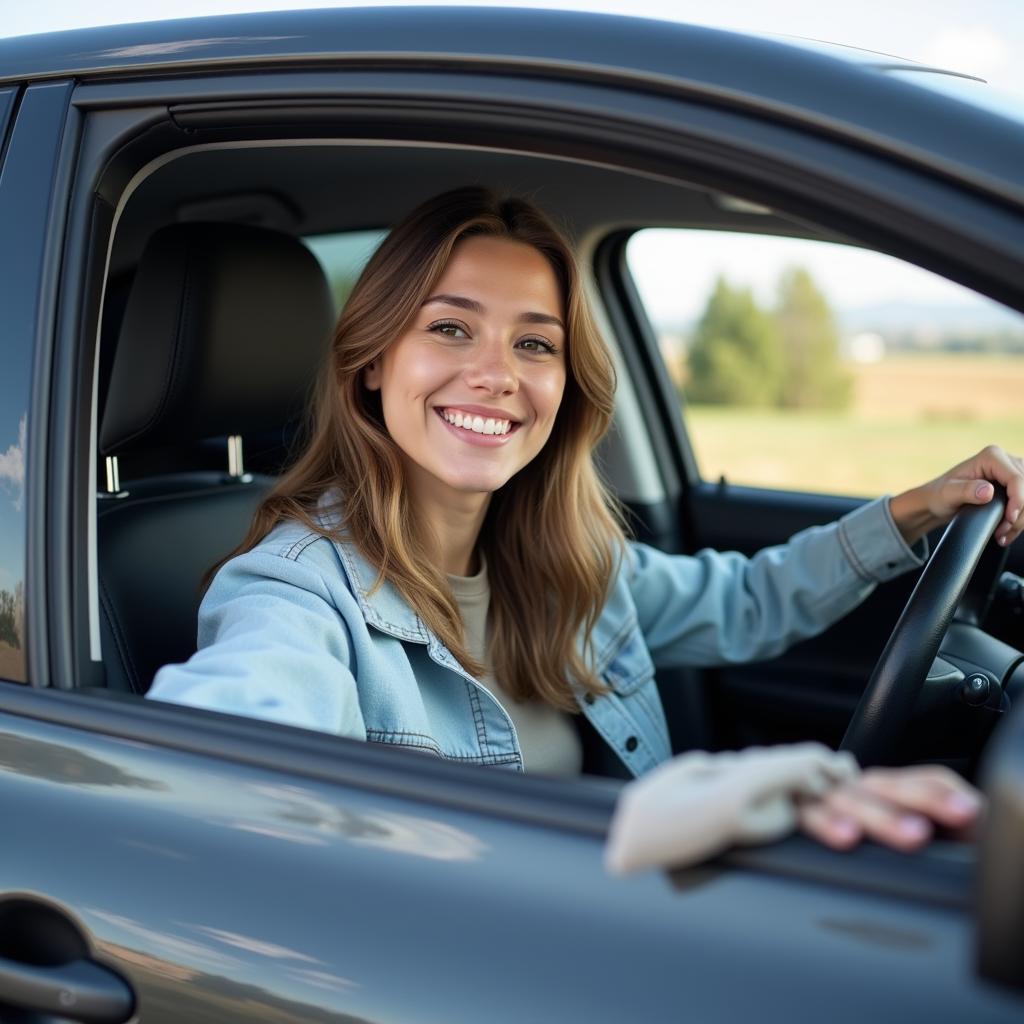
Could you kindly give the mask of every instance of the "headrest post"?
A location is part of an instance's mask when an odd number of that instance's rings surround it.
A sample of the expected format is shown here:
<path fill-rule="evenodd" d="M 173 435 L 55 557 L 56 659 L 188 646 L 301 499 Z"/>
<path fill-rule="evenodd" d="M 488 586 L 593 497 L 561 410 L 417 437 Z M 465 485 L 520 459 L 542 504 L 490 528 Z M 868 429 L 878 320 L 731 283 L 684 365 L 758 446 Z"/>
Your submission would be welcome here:
<path fill-rule="evenodd" d="M 243 449 L 242 435 L 232 435 L 227 438 L 228 458 L 228 473 L 231 478 L 238 479 L 244 477 Z"/>
<path fill-rule="evenodd" d="M 105 460 L 106 466 L 107 494 L 115 495 L 120 492 L 118 456 L 107 456 Z"/>

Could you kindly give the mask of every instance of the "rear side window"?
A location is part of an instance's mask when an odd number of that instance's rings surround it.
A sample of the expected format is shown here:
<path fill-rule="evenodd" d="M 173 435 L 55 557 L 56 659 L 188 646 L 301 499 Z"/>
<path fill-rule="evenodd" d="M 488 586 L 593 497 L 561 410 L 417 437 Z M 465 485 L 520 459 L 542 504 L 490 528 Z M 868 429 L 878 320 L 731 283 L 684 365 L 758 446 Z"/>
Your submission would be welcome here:
<path fill-rule="evenodd" d="M 374 230 L 347 232 L 310 236 L 303 239 L 304 243 L 313 253 L 324 270 L 334 296 L 336 313 L 342 309 L 360 273 L 387 232 Z"/>
<path fill-rule="evenodd" d="M 957 459 L 994 441 L 1016 451 L 1024 447 L 1024 317 L 959 285 L 893 257 L 854 246 L 767 234 L 652 228 L 636 233 L 627 245 L 628 266 L 676 387 L 702 478 L 770 488 L 866 496 L 890 492 L 945 470 Z"/>
<path fill-rule="evenodd" d="M 25 550 L 24 485 L 30 348 L 27 344 L 19 345 L 16 339 L 8 338 L 5 342 L 0 373 L 0 679 L 25 681 L 27 677 L 24 653 L 24 584 Z M 0 154 L 4 154 L 7 129 L 16 89 L 0 90 Z M 2 187 L 0 183 L 0 212 L 3 206 Z"/>
<path fill-rule="evenodd" d="M 0 680 L 26 682 L 25 591 L 27 527 L 25 482 L 29 398 L 34 340 L 37 328 L 37 299 L 49 200 L 48 160 L 52 159 L 54 139 L 45 132 L 63 118 L 63 97 L 60 87 L 43 88 L 36 86 L 25 93 L 15 127 L 11 127 L 15 89 L 0 90 L 0 223 L 4 229 L 0 234 L 0 308 L 3 312 L 3 340 L 0 346 Z"/>

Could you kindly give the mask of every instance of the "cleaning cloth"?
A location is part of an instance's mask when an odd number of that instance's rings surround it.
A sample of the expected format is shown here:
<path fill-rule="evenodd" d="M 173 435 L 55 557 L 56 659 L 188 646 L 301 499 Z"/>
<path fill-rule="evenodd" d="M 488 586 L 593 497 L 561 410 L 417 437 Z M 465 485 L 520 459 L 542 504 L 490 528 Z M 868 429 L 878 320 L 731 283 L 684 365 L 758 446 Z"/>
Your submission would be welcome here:
<path fill-rule="evenodd" d="M 797 827 L 799 800 L 820 796 L 860 773 L 856 762 L 850 753 L 833 751 L 815 742 L 714 754 L 698 751 L 676 757 L 623 787 L 614 812 L 605 853 L 606 868 L 615 875 L 647 868 L 683 867 L 700 862 L 733 845 L 767 843 L 781 838 Z"/>

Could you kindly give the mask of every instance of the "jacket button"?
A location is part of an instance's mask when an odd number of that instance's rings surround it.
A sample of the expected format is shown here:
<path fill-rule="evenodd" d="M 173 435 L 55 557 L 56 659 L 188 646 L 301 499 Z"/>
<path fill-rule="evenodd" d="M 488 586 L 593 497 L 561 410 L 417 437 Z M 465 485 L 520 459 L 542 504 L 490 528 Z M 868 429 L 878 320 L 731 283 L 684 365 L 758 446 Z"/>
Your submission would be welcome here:
<path fill-rule="evenodd" d="M 584 696 L 584 700 L 586 704 L 591 705 L 595 703 L 595 697 L 593 693 L 588 691 Z"/>
<path fill-rule="evenodd" d="M 638 739 L 634 736 L 630 736 L 625 743 L 625 749 L 631 752 L 635 750 L 638 746 Z"/>

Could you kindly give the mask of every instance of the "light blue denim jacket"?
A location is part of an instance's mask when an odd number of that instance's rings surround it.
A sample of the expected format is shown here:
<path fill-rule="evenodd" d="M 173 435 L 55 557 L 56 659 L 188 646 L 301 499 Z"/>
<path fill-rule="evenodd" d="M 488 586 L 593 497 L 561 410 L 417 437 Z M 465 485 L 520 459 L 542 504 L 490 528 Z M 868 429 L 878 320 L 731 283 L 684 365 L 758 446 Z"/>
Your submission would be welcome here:
<path fill-rule="evenodd" d="M 150 698 L 265 719 L 423 751 L 460 762 L 524 768 L 514 725 L 496 698 L 465 671 L 389 583 L 369 594 L 377 573 L 352 545 L 329 540 L 296 523 L 279 525 L 254 549 L 229 561 L 219 571 L 199 609 L 198 650 L 187 663 L 162 667 L 148 694 Z M 884 498 L 863 506 L 831 525 L 804 530 L 784 545 L 765 549 L 749 559 L 737 553 L 705 550 L 694 556 L 669 555 L 640 543 L 631 543 L 591 640 L 598 675 L 612 688 L 609 694 L 587 699 L 579 692 L 580 710 L 633 774 L 640 775 L 671 755 L 665 718 L 654 679 L 657 668 L 682 665 L 709 666 L 766 659 L 827 627 L 863 600 L 878 583 L 923 563 L 902 539 Z"/>

